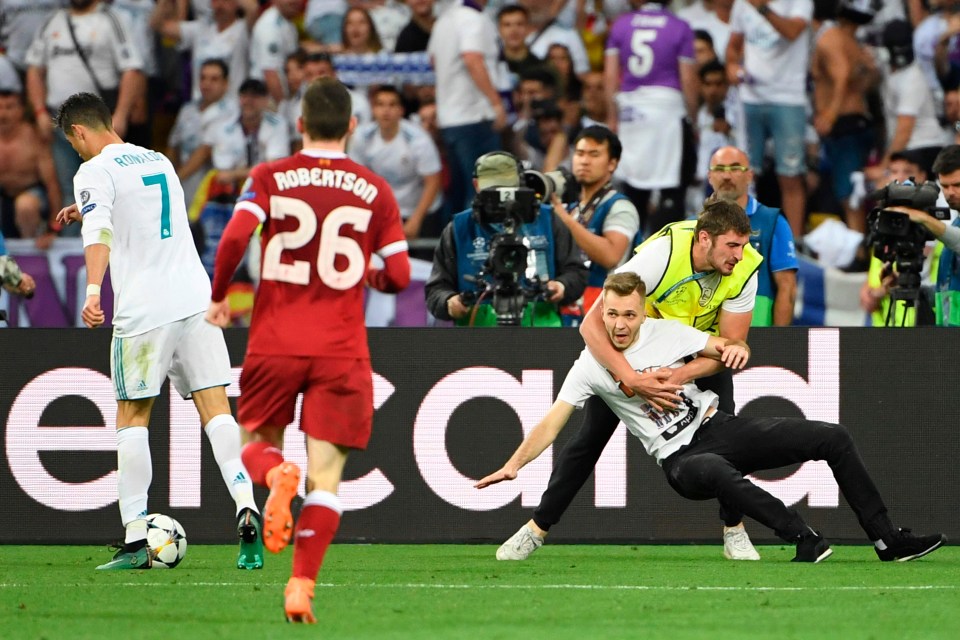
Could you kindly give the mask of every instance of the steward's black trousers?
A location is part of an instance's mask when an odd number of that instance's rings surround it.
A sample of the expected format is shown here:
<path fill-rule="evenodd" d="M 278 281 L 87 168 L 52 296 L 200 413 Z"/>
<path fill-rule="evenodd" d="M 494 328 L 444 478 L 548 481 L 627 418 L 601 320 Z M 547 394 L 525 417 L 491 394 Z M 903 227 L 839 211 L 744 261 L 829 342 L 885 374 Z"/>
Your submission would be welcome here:
<path fill-rule="evenodd" d="M 547 530 L 557 523 L 593 470 L 602 452 L 619 423 L 619 419 L 600 397 L 593 396 L 585 402 L 582 427 L 562 450 L 551 474 L 548 485 L 533 516 L 533 520 L 540 528 Z M 730 415 L 735 414 L 732 373 L 728 368 L 715 374 L 695 381 L 699 389 L 712 391 L 719 396 L 719 409 Z M 730 505 L 721 502 L 721 519 L 730 526 L 740 522 L 743 515 Z"/>
<path fill-rule="evenodd" d="M 663 461 L 663 470 L 671 487 L 682 496 L 694 500 L 718 499 L 772 529 L 783 540 L 794 542 L 808 527 L 797 512 L 743 476 L 747 474 L 813 460 L 826 460 L 841 491 L 870 540 L 876 541 L 896 530 L 887 515 L 887 509 L 846 428 L 837 424 L 793 418 L 742 418 L 718 412 L 699 428 L 692 442 Z"/>

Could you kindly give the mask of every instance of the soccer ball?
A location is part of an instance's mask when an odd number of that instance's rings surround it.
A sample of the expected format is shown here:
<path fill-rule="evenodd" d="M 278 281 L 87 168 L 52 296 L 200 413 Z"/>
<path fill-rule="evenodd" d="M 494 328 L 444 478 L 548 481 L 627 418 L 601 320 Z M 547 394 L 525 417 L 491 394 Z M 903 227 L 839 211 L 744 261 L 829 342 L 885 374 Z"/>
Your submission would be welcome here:
<path fill-rule="evenodd" d="M 154 555 L 153 568 L 175 568 L 185 556 L 187 549 L 187 541 L 184 530 L 181 524 L 171 517 L 157 513 L 147 515 L 147 544 Z"/>

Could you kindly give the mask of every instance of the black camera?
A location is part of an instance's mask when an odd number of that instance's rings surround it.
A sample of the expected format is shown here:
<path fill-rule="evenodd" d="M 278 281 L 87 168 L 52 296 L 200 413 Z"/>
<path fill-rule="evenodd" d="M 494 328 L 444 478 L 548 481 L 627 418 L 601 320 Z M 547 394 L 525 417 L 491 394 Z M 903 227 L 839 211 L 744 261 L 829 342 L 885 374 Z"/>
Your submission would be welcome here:
<path fill-rule="evenodd" d="M 893 299 L 915 303 L 919 298 L 925 245 L 932 237 L 925 227 L 911 221 L 908 214 L 887 210 L 891 207 L 900 206 L 924 211 L 939 220 L 950 221 L 950 209 L 935 206 L 941 189 L 930 180 L 919 185 L 907 181 L 902 183 L 894 182 L 869 195 L 877 204 L 867 217 L 867 243 L 873 250 L 875 257 L 896 267 L 898 274 L 897 282 L 891 293 Z"/>
<path fill-rule="evenodd" d="M 525 170 L 522 177 L 525 186 L 533 190 L 539 202 L 548 202 L 554 194 L 558 195 L 562 203 L 567 204 L 578 202 L 580 193 L 580 187 L 573 175 L 566 169 L 561 167 L 557 170 L 543 173 L 535 170 Z"/>
<path fill-rule="evenodd" d="M 489 296 L 499 325 L 515 326 L 521 323 L 524 308 L 527 303 L 543 296 L 546 290 L 545 283 L 533 268 L 528 271 L 531 250 L 528 242 L 519 232 L 521 225 L 536 222 L 542 204 L 557 193 L 563 203 L 578 202 L 580 188 L 573 176 L 564 169 L 552 172 L 524 171 L 521 175 L 521 187 L 489 187 L 478 192 L 473 203 L 472 214 L 475 221 L 493 234 L 489 244 L 489 254 L 480 272 L 474 276 L 465 278 L 478 286 L 476 291 L 460 292 L 465 304 L 474 305 Z"/>

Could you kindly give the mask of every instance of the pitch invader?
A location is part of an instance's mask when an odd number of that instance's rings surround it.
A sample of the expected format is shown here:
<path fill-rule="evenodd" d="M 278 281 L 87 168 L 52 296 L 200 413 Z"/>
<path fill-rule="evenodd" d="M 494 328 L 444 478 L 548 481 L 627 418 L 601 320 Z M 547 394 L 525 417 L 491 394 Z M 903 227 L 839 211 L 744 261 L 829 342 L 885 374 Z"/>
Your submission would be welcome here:
<path fill-rule="evenodd" d="M 210 284 L 197 253 L 189 226 L 182 186 L 169 159 L 157 152 L 124 142 L 112 128 L 112 114 L 99 96 L 81 92 L 68 98 L 61 107 L 56 122 L 84 162 L 74 178 L 76 204 L 59 211 L 58 220 L 65 224 L 81 220 L 87 278 L 87 292 L 81 319 L 90 329 L 102 325 L 106 319 L 101 307 L 101 286 L 109 263 L 115 296 L 111 356 L 111 375 L 117 400 L 118 495 L 125 540 L 113 559 L 97 569 L 143 569 L 152 567 L 152 556 L 146 543 L 148 490 L 152 479 L 152 463 L 147 429 L 153 404 L 166 377 L 184 398 L 193 398 L 225 483 L 236 504 L 240 549 L 237 568 L 256 569 L 264 565 L 260 515 L 254 502 L 251 479 L 241 459 L 239 427 L 232 416 L 225 389 L 232 376 L 222 331 L 203 319 L 210 298 Z"/>
<path fill-rule="evenodd" d="M 363 296 L 365 286 L 392 294 L 410 284 L 410 264 L 398 204 L 387 182 L 345 155 L 346 140 L 356 127 L 349 91 L 336 79 L 326 78 L 311 82 L 304 94 L 298 128 L 303 135 L 303 150 L 288 158 L 258 165 L 251 172 L 218 247 L 208 319 L 224 327 L 230 316 L 225 291 L 254 231 L 262 224 L 261 280 L 254 305 L 237 414 L 248 435 L 242 458 L 256 483 L 271 488 L 264 510 L 264 543 L 271 552 L 279 552 L 294 538 L 293 571 L 285 591 L 285 615 L 290 622 L 316 623 L 312 609 L 315 581 L 325 554 L 339 526 L 342 507 L 337 492 L 349 451 L 366 448 L 371 433 L 373 410 L 372 372 L 364 319 Z M 282 457 L 284 428 L 294 420 L 297 397 L 303 393 L 300 427 L 305 434 L 308 459 L 306 497 L 294 530 L 290 505 L 300 486 L 300 468 Z M 368 268 L 373 252 L 385 261 L 383 269 Z"/>
<path fill-rule="evenodd" d="M 609 103 L 607 125 L 618 134 L 623 146 L 623 154 L 616 175 L 626 183 L 622 191 L 636 206 L 641 216 L 641 228 L 646 234 L 685 217 L 684 202 L 685 187 L 695 168 L 691 123 L 695 122 L 699 105 L 697 72 L 693 49 L 693 32 L 688 24 L 657 3 L 631 0 L 634 10 L 619 17 L 612 26 L 605 51 L 605 88 Z M 647 219 L 647 209 L 652 190 L 660 190 L 659 212 Z"/>

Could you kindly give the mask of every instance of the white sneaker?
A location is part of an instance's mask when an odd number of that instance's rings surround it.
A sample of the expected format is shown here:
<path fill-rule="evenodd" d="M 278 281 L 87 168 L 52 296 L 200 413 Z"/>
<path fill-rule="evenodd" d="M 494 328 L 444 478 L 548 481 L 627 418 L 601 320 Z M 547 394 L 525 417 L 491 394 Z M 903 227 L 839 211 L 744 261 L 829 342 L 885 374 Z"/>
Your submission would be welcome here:
<path fill-rule="evenodd" d="M 526 559 L 543 544 L 544 538 L 538 535 L 528 526 L 524 525 L 512 536 L 499 547 L 496 553 L 497 560 L 513 560 L 517 561 Z"/>
<path fill-rule="evenodd" d="M 732 528 L 725 528 L 723 533 L 724 547 L 724 555 L 727 559 L 734 560 L 760 560 L 760 556 L 754 547 L 744 527 L 742 525 Z"/>

